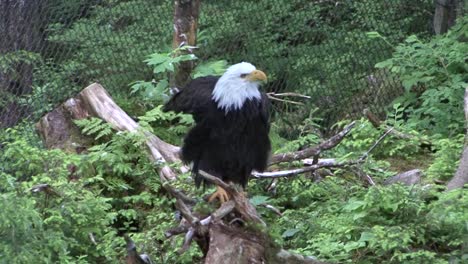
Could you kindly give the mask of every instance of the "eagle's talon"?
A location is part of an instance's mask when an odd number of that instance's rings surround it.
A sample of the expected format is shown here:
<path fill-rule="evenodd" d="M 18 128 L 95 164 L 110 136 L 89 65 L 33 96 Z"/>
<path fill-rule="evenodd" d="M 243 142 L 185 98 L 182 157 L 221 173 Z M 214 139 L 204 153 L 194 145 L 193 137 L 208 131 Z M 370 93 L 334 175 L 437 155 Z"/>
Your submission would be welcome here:
<path fill-rule="evenodd" d="M 217 190 L 208 198 L 208 202 L 212 202 L 213 200 L 218 199 L 220 202 L 222 204 L 230 200 L 228 193 L 222 188 L 218 186 L 217 185 Z"/>

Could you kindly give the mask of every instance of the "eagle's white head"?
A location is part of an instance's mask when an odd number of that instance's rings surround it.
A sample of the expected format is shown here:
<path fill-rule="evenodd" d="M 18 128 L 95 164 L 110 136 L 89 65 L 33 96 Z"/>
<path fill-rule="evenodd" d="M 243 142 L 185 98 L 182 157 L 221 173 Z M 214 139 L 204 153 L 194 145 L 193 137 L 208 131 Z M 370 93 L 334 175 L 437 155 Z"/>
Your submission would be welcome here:
<path fill-rule="evenodd" d="M 217 104 L 219 109 L 224 109 L 226 113 L 231 110 L 240 109 L 247 99 L 261 99 L 259 88 L 260 83 L 267 80 L 265 73 L 259 70 L 256 70 L 256 67 L 249 63 L 245 62 L 240 62 L 242 63 L 235 64 L 229 67 L 225 73 L 218 80 L 212 93 L 212 98 Z"/>

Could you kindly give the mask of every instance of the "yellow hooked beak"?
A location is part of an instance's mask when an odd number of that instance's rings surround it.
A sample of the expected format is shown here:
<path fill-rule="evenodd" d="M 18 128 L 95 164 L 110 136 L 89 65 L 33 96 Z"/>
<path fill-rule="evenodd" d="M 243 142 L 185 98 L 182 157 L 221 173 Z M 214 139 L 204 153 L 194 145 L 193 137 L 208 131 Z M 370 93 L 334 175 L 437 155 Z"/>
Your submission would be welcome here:
<path fill-rule="evenodd" d="M 265 73 L 259 70 L 255 70 L 246 76 L 246 79 L 252 82 L 265 82 L 267 81 L 267 77 Z"/>

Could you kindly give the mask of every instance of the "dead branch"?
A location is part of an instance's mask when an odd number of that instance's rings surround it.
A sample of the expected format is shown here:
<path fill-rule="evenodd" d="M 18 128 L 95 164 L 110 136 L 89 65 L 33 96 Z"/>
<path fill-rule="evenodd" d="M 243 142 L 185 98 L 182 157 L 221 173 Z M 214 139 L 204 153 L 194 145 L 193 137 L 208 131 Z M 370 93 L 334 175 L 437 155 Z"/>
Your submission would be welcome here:
<path fill-rule="evenodd" d="M 251 175 L 255 178 L 260 179 L 266 179 L 264 178 L 270 179 L 275 178 L 290 177 L 298 175 L 307 172 L 311 172 L 317 170 L 321 168 L 331 168 L 344 167 L 357 164 L 361 162 L 359 161 L 347 161 L 349 162 L 327 163 L 322 163 L 316 164 L 306 167 L 295 169 L 270 172 L 265 172 L 261 173 L 257 172 L 253 172 Z"/>
<path fill-rule="evenodd" d="M 203 171 L 199 171 L 200 176 L 201 176 L 212 183 L 217 185 L 221 187 L 229 194 L 231 198 L 235 203 L 235 207 L 237 211 L 242 217 L 245 220 L 250 222 L 257 223 L 261 224 L 265 226 L 266 225 L 262 219 L 258 215 L 255 208 L 244 194 L 236 189 L 235 187 L 226 183 L 220 179 Z"/>
<path fill-rule="evenodd" d="M 304 106 L 303 105 L 305 104 L 300 102 L 290 100 L 277 98 L 273 96 L 269 95 L 268 94 L 268 98 L 271 100 L 287 103 L 298 105 Z"/>
<path fill-rule="evenodd" d="M 36 128 L 48 148 L 59 148 L 77 152 L 71 146 L 77 145 L 86 147 L 91 144 L 91 140 L 81 136 L 80 130 L 72 121 L 92 117 L 97 117 L 108 123 L 115 129 L 119 131 L 125 131 L 136 132 L 141 130 L 138 124 L 132 119 L 114 102 L 112 98 L 101 85 L 94 83 L 84 89 L 74 98 L 68 100 L 56 109 L 42 117 L 40 121 L 36 124 Z M 152 162 L 163 165 L 160 169 L 160 176 L 170 180 L 175 179 L 176 175 L 168 165 L 166 165 L 166 161 L 171 163 L 180 161 L 178 155 L 179 147 L 174 146 L 163 141 L 157 137 L 147 132 L 143 132 L 146 137 L 146 144 L 150 153 L 150 158 Z"/>
<path fill-rule="evenodd" d="M 287 170 L 270 172 L 265 172 L 261 173 L 253 171 L 251 175 L 256 178 L 278 178 L 295 176 L 307 172 L 311 172 L 317 170 L 321 168 L 332 168 L 349 166 L 362 164 L 367 158 L 372 150 L 374 150 L 377 145 L 381 143 L 386 136 L 392 131 L 392 128 L 383 134 L 358 160 L 353 161 L 341 162 L 337 162 L 336 159 L 318 159 L 317 162 L 313 159 L 303 159 L 302 161 L 304 165 L 308 165 L 308 167 L 300 168 L 291 170 Z M 362 172 L 357 175 L 366 180 L 370 185 L 376 185 L 372 178 L 368 175 Z"/>
<path fill-rule="evenodd" d="M 300 151 L 289 153 L 278 154 L 273 156 L 270 162 L 270 166 L 271 165 L 283 162 L 288 162 L 297 160 L 301 160 L 313 156 L 319 155 L 322 151 L 330 149 L 334 147 L 340 143 L 344 138 L 352 129 L 355 125 L 357 123 L 353 121 L 348 125 L 340 132 L 332 137 L 316 146 L 305 149 Z"/>
<path fill-rule="evenodd" d="M 126 263 L 129 264 L 151 264 L 152 262 L 150 258 L 145 254 L 138 254 L 135 243 L 133 241 L 128 235 L 124 235 L 124 239 L 125 239 L 127 245 L 126 246 L 127 250 Z"/>
<path fill-rule="evenodd" d="M 362 162 L 363 161 L 367 158 L 371 151 L 377 147 L 377 146 L 387 135 L 393 131 L 393 128 L 392 128 L 388 130 L 370 147 L 370 149 L 363 154 L 359 159 L 358 161 Z"/>
<path fill-rule="evenodd" d="M 312 97 L 296 93 L 291 92 L 285 93 L 278 93 L 270 92 L 268 93 L 267 94 L 268 98 L 272 100 L 281 102 L 294 104 L 297 105 L 305 105 L 301 102 L 299 102 L 288 99 L 282 99 L 278 97 L 295 97 L 309 99 Z"/>
<path fill-rule="evenodd" d="M 271 92 L 267 93 L 267 95 L 275 97 L 296 97 L 308 99 L 312 99 L 310 98 L 312 97 L 304 95 L 297 93 L 290 92 L 282 93 L 278 93 Z"/>

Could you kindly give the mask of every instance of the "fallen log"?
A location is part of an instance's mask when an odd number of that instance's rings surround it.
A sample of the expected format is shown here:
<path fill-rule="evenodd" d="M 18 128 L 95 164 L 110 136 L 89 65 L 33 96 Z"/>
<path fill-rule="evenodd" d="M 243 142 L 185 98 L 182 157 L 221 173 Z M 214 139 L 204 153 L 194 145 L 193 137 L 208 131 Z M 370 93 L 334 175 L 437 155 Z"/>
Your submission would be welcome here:
<path fill-rule="evenodd" d="M 51 112 L 42 117 L 36 125 L 36 129 L 42 138 L 46 147 L 51 148 L 58 148 L 79 153 L 78 149 L 86 149 L 93 140 L 82 135 L 79 128 L 72 121 L 92 117 L 97 117 L 108 123 L 115 129 L 119 131 L 124 131 L 137 132 L 139 128 L 138 124 L 123 111 L 112 99 L 105 89 L 100 84 L 94 83 L 84 89 L 74 98 L 69 99 Z M 158 137 L 147 132 L 143 132 L 147 137 L 146 144 L 150 153 L 150 158 L 153 163 L 165 164 L 160 169 L 160 176 L 168 180 L 176 179 L 176 175 L 165 162 L 176 162 L 180 160 L 177 154 L 180 147 L 174 146 L 163 141 Z"/>

